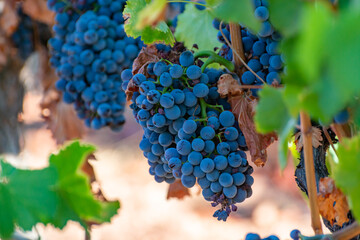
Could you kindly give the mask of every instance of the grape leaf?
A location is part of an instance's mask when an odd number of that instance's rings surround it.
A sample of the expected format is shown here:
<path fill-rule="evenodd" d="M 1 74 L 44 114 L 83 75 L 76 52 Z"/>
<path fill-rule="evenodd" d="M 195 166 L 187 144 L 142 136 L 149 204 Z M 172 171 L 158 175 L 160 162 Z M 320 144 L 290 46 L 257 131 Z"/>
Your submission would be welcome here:
<path fill-rule="evenodd" d="M 265 86 L 259 93 L 260 99 L 258 104 L 256 108 L 255 121 L 256 127 L 259 132 L 264 133 L 268 133 L 274 131 L 278 132 L 279 138 L 279 159 L 281 168 L 284 169 L 287 163 L 288 143 L 292 135 L 295 124 L 295 120 L 291 116 L 284 101 L 283 94 L 282 95 L 283 90 L 271 88 L 272 87 Z"/>
<path fill-rule="evenodd" d="M 183 13 L 178 16 L 177 29 L 176 27 L 175 36 L 177 40 L 184 42 L 185 46 L 190 49 L 192 48 L 194 44 L 198 45 L 199 50 L 212 50 L 216 47 L 221 47 L 221 43 L 217 39 L 217 30 L 212 26 L 212 22 L 213 18 L 208 9 L 200 11 L 192 4 L 187 4 Z"/>
<path fill-rule="evenodd" d="M 156 27 L 147 26 L 140 30 L 136 28 L 139 21 L 139 15 L 143 9 L 147 6 L 146 0 L 128 0 L 123 12 L 124 16 L 127 20 L 125 22 L 125 30 L 126 34 L 134 38 L 141 37 L 142 41 L 146 44 L 150 44 L 158 42 L 161 43 L 168 44 L 172 46 L 175 42 L 174 37 L 170 29 L 167 24 L 163 21 L 159 22 Z"/>
<path fill-rule="evenodd" d="M 48 9 L 45 1 L 39 0 L 25 0 L 23 3 L 22 7 L 23 11 L 33 19 L 44 23 L 49 25 L 53 25 L 55 22 L 54 18 L 55 14 L 56 13 Z"/>
<path fill-rule="evenodd" d="M 104 222 L 109 220 L 116 213 L 119 206 L 119 202 L 103 202 L 97 201 L 91 193 L 88 179 L 85 174 L 81 172 L 80 168 L 88 154 L 95 150 L 93 147 L 80 145 L 78 142 L 74 142 L 59 153 L 50 157 L 50 163 L 49 167 L 39 170 L 26 170 L 18 169 L 0 159 L 0 207 L 1 211 L 0 218 L 0 236 L 5 238 L 10 237 L 14 230 L 15 225 L 25 230 L 29 230 L 38 223 L 51 224 L 62 229 L 65 226 L 68 220 L 74 220 L 86 227 L 86 221 Z"/>
<path fill-rule="evenodd" d="M 357 136 L 350 139 L 345 139 L 340 143 L 337 151 L 338 155 L 339 161 L 334 170 L 334 176 L 337 186 L 341 188 L 348 197 L 349 203 L 356 219 L 359 219 L 360 215 L 360 167 L 360 136 Z"/>
<path fill-rule="evenodd" d="M 304 1 L 298 0 L 269 0 L 269 6 L 270 20 L 273 26 L 278 30 L 284 35 L 289 36 L 294 34 L 299 31 L 301 17 L 304 6 Z"/>
<path fill-rule="evenodd" d="M 1 32 L 7 36 L 11 36 L 16 30 L 18 26 L 20 20 L 18 15 L 17 12 L 16 6 L 16 2 L 10 0 L 7 0 L 3 1 L 3 8 L 0 17 L 0 28 Z"/>
<path fill-rule="evenodd" d="M 15 224 L 25 230 L 30 230 L 36 223 L 40 222 L 47 223 L 51 221 L 51 216 L 54 215 L 58 198 L 55 192 L 49 187 L 55 185 L 56 181 L 56 170 L 48 168 L 41 170 L 33 170 L 33 171 L 17 169 L 2 160 L 0 162 L 1 171 L 0 176 L 0 207 L 1 211 L 0 226 L 0 237 L 10 237 L 14 230 Z"/>
<path fill-rule="evenodd" d="M 167 199 L 173 198 L 182 199 L 186 196 L 190 196 L 190 194 L 189 189 L 183 186 L 180 180 L 176 180 L 175 182 L 169 185 L 167 196 Z"/>
<path fill-rule="evenodd" d="M 284 94 L 286 104 L 291 110 L 291 115 L 296 116 L 301 109 L 310 114 L 313 119 L 319 118 L 325 124 L 330 123 L 334 115 L 347 106 L 360 92 L 360 81 L 353 81 L 360 76 L 360 70 L 357 66 L 360 61 L 360 29 L 353 28 L 353 22 L 360 22 L 360 11 L 350 8 L 342 10 L 339 15 L 335 15 L 328 6 L 320 2 L 316 5 L 310 4 L 304 8 L 301 26 L 301 30 L 295 37 L 285 40 L 282 49 L 287 61 L 287 74 L 283 77 L 286 84 L 286 88 Z"/>
<path fill-rule="evenodd" d="M 154 0 L 143 9 L 141 11 L 139 14 L 139 18 L 136 27 L 138 30 L 142 30 L 144 27 L 149 26 L 155 26 L 160 22 L 165 20 L 166 11 L 167 7 L 167 1 L 165 0 Z"/>
<path fill-rule="evenodd" d="M 59 152 L 59 154 L 50 156 L 50 168 L 53 167 L 57 169 L 58 175 L 58 181 L 55 190 L 61 196 L 61 200 L 59 204 L 61 211 L 57 211 L 57 213 L 54 225 L 62 227 L 65 225 L 68 220 L 80 221 L 78 219 L 90 221 L 109 221 L 110 219 L 116 212 L 111 212 L 112 214 L 107 214 L 103 216 L 102 209 L 108 206 L 102 206 L 100 202 L 94 199 L 89 184 L 88 178 L 84 173 L 79 170 L 85 161 L 87 156 L 95 150 L 93 146 L 80 146 L 79 142 L 74 142 L 65 149 Z M 118 205 L 118 202 L 109 202 L 109 206 Z M 71 213 L 70 217 L 61 213 L 64 211 Z M 84 225 L 82 221 L 79 222 Z"/>
<path fill-rule="evenodd" d="M 256 32 L 260 30 L 260 22 L 255 18 L 254 14 L 254 7 L 251 0 L 207 0 L 207 5 L 210 9 L 212 14 L 217 18 L 225 21 L 226 22 L 238 22 L 243 25 L 251 29 Z"/>
<path fill-rule="evenodd" d="M 343 224 L 349 222 L 348 214 L 349 212 L 349 208 L 346 197 L 335 185 L 334 180 L 328 177 L 324 178 L 321 178 L 319 182 L 319 191 L 317 196 L 317 200 L 319 207 L 320 214 L 332 224 L 336 223 L 336 225 L 343 226 Z"/>
<path fill-rule="evenodd" d="M 238 121 L 239 126 L 245 138 L 251 156 L 251 160 L 258 166 L 264 166 L 267 160 L 267 152 L 266 150 L 270 144 L 277 140 L 277 135 L 273 132 L 265 134 L 257 133 L 254 121 L 255 106 L 258 102 L 254 99 L 250 99 L 250 96 L 246 95 L 246 94 L 235 79 L 229 74 L 223 74 L 220 78 L 218 82 L 218 92 L 222 97 L 227 96 L 229 102 L 231 106 L 232 111 L 236 117 Z"/>

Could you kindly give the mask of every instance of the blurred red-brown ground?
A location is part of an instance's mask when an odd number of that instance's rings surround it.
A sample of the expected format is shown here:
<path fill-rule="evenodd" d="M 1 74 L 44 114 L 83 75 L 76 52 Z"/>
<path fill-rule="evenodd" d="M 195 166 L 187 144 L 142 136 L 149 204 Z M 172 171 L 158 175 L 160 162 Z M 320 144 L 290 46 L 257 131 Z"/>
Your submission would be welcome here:
<path fill-rule="evenodd" d="M 112 222 L 94 227 L 92 231 L 92 240 L 111 240 L 115 239 L 136 240 L 149 240 L 186 239 L 190 240 L 213 239 L 243 239 L 247 232 L 255 232 L 265 237 L 271 234 L 276 234 L 282 239 L 289 239 L 289 234 L 292 229 L 297 228 L 304 234 L 312 234 L 309 211 L 306 203 L 302 198 L 294 180 L 294 167 L 291 159 L 285 171 L 281 174 L 277 164 L 276 144 L 269 147 L 269 159 L 267 165 L 260 169 L 255 167 L 253 191 L 253 196 L 240 205 L 238 211 L 230 216 L 227 222 L 219 222 L 212 216 L 214 209 L 200 196 L 198 188 L 191 189 L 192 197 L 187 197 L 183 200 L 172 199 L 166 200 L 168 186 L 164 183 L 160 184 L 156 183 L 148 173 L 148 165 L 146 161 L 138 147 L 142 134 L 140 128 L 132 118 L 131 111 L 126 111 L 127 122 L 123 130 L 119 133 L 114 133 L 107 129 L 99 131 L 89 131 L 83 142 L 95 144 L 97 148 L 96 156 L 99 161 L 93 162 L 96 174 L 102 186 L 103 192 L 107 198 L 121 200 L 121 208 L 118 215 L 113 218 Z M 58 149 L 56 145 L 40 116 L 40 110 L 38 106 L 41 96 L 29 92 L 25 98 L 23 120 L 24 118 L 23 151 L 16 159 L 18 165 L 33 168 L 46 167 L 48 155 Z M 52 227 L 41 225 L 37 227 L 43 239 L 55 240 L 69 239 L 73 240 L 84 239 L 84 232 L 78 224 L 69 222 L 65 229 L 59 230 Z"/>

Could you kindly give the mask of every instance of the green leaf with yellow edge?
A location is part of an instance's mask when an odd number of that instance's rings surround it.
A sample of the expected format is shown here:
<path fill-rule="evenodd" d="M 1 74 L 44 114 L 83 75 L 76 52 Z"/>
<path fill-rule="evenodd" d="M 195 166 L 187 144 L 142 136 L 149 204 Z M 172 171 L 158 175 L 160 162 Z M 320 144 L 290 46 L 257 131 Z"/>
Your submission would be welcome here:
<path fill-rule="evenodd" d="M 207 5 L 212 13 L 214 17 L 215 17 L 226 22 L 234 22 L 239 23 L 247 27 L 256 32 L 260 30 L 261 25 L 259 21 L 255 18 L 254 13 L 255 8 L 252 3 L 252 0 L 207 0 Z"/>
<path fill-rule="evenodd" d="M 360 136 L 357 136 L 350 139 L 345 139 L 340 143 L 337 151 L 339 160 L 339 162 L 334 169 L 334 173 L 336 185 L 342 189 L 347 196 L 353 213 L 356 219 L 360 219 L 360 155 Z"/>
<path fill-rule="evenodd" d="M 256 106 L 255 122 L 257 130 L 261 133 L 267 133 L 275 131 L 279 137 L 279 159 L 281 168 L 284 169 L 287 163 L 288 143 L 290 139 L 293 134 L 293 130 L 295 125 L 295 119 L 291 117 L 284 100 L 283 95 L 284 90 L 280 89 L 276 89 L 268 86 L 265 86 L 259 93 L 260 98 L 257 107 Z"/>
<path fill-rule="evenodd" d="M 164 20 L 165 14 L 166 14 L 167 0 L 153 0 L 150 4 L 146 5 L 146 7 L 140 11 L 139 16 L 138 23 L 137 21 L 136 27 L 139 31 L 143 29 L 147 26 L 156 26 L 160 21 Z"/>
<path fill-rule="evenodd" d="M 218 31 L 212 26 L 213 17 L 207 9 L 201 11 L 196 8 L 193 4 L 186 4 L 185 11 L 181 14 L 178 17 L 177 27 L 175 33 L 176 40 L 184 42 L 185 46 L 190 49 L 192 48 L 194 44 L 198 45 L 199 50 L 212 50 L 216 47 L 221 47 L 221 43 L 217 39 L 217 35 Z"/>
<path fill-rule="evenodd" d="M 124 28 L 127 35 L 136 38 L 141 37 L 141 39 L 145 44 L 162 43 L 167 44 L 173 46 L 175 42 L 174 37 L 169 27 L 164 21 L 160 21 L 155 27 L 149 26 L 141 26 L 144 27 L 140 30 L 136 27 L 139 23 L 140 18 L 140 14 L 147 6 L 146 0 L 128 0 L 123 13 L 127 19 L 125 23 L 125 27 Z"/>

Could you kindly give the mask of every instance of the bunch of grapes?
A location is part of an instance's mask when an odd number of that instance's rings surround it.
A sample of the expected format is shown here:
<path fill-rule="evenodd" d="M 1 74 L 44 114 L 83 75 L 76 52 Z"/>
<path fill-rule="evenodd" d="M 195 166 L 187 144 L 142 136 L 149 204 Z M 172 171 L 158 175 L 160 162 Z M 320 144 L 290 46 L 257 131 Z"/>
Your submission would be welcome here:
<path fill-rule="evenodd" d="M 247 69 L 241 76 L 242 83 L 246 85 L 264 85 L 263 79 L 268 84 L 281 83 L 280 75 L 284 69 L 284 60 L 279 51 L 279 44 L 282 36 L 276 31 L 274 29 L 269 20 L 268 0 L 252 0 L 255 8 L 254 16 L 262 22 L 262 27 L 258 34 L 256 35 L 246 28 L 242 28 L 241 33 L 243 46 L 247 64 L 260 78 L 259 78 Z M 223 43 L 223 45 L 218 54 L 231 61 L 233 57 L 232 49 L 225 42 L 224 35 L 231 43 L 229 25 L 221 24 L 217 19 L 213 19 L 213 24 L 214 28 L 219 29 L 218 36 L 218 40 Z M 253 96 L 257 96 L 257 89 L 252 89 Z M 222 29 L 223 34 L 221 33 L 220 28 Z"/>
<path fill-rule="evenodd" d="M 126 0 L 74 0 L 65 2 L 60 0 L 48 0 L 48 7 L 56 13 L 55 19 L 56 23 L 53 28 L 54 36 L 49 42 L 50 50 L 52 56 L 50 62 L 59 77 L 56 86 L 63 94 L 63 102 L 74 104 L 75 109 L 79 118 L 84 119 L 87 126 L 97 130 L 108 125 L 112 130 L 120 130 L 125 121 L 123 114 L 126 101 L 125 94 L 122 90 L 120 74 L 123 70 L 131 68 L 133 61 L 137 56 L 143 44 L 140 40 L 127 37 L 124 31 L 124 21 L 122 13 Z"/>
<path fill-rule="evenodd" d="M 35 46 L 34 45 L 34 25 L 35 25 L 31 18 L 22 11 L 22 7 L 18 9 L 18 14 L 20 21 L 16 30 L 11 37 L 13 42 L 15 46 L 18 50 L 18 53 L 21 59 L 25 60 L 31 55 L 34 50 Z"/>
<path fill-rule="evenodd" d="M 146 75 L 139 73 L 133 76 L 130 70 L 122 71 L 123 88 L 133 92 L 131 106 L 136 121 L 143 127 L 144 133 L 143 138 L 140 143 L 140 147 L 150 166 L 149 173 L 154 176 L 156 181 L 171 183 L 180 178 L 182 183 L 187 188 L 193 187 L 197 182 L 202 189 L 202 195 L 208 201 L 212 202 L 212 206 L 221 206 L 213 215 L 220 220 L 226 220 L 231 211 L 237 211 L 235 204 L 243 201 L 252 194 L 251 186 L 254 180 L 251 176 L 253 169 L 248 163 L 245 152 L 239 150 L 247 145 L 233 113 L 228 110 L 232 108 L 225 98 L 220 98 L 217 87 L 217 83 L 223 71 L 205 68 L 201 69 L 190 51 L 185 51 L 180 55 L 179 62 L 171 63 L 165 60 L 151 63 L 147 66 Z"/>
<path fill-rule="evenodd" d="M 259 235 L 255 233 L 248 233 L 245 238 L 245 240 L 280 240 L 277 236 L 273 235 L 271 235 L 265 238 L 261 238 L 260 235 Z"/>

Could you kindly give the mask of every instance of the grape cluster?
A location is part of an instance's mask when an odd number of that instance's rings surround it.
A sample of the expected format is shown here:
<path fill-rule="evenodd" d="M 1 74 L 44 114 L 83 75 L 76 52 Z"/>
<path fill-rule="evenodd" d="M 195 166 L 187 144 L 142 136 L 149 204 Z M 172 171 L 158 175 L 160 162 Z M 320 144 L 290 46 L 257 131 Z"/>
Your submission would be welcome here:
<path fill-rule="evenodd" d="M 245 240 L 280 240 L 277 236 L 273 235 L 271 235 L 265 238 L 261 238 L 258 234 L 254 233 L 248 233 L 245 238 Z"/>
<path fill-rule="evenodd" d="M 48 7 L 56 13 L 55 19 L 56 23 L 53 28 L 54 36 L 49 42 L 51 56 L 50 62 L 59 77 L 56 86 L 63 94 L 63 101 L 67 103 L 73 103 L 79 119 L 84 119 L 87 126 L 97 130 L 108 125 L 112 130 L 120 130 L 125 121 L 123 114 L 126 101 L 125 94 L 122 90 L 120 74 L 124 69 L 132 68 L 132 62 L 137 56 L 143 44 L 140 40 L 127 37 L 124 31 L 124 21 L 122 13 L 126 0 L 74 0 L 70 1 L 48 0 Z"/>
<path fill-rule="evenodd" d="M 220 220 L 226 220 L 231 211 L 237 211 L 235 204 L 243 201 L 252 194 L 251 186 L 254 180 L 251 175 L 254 169 L 248 164 L 245 153 L 239 149 L 246 147 L 244 136 L 240 130 L 234 114 L 230 111 L 231 107 L 225 98 L 221 98 L 217 90 L 217 82 L 223 71 L 207 68 L 203 71 L 196 63 L 193 54 L 189 51 L 185 51 L 180 55 L 179 64 L 162 61 L 151 63 L 147 66 L 146 75 L 139 73 L 133 76 L 130 70 L 122 71 L 123 89 L 134 89 L 131 107 L 136 120 L 143 128 L 144 134 L 139 146 L 148 160 L 150 166 L 149 173 L 154 176 L 156 181 L 171 183 L 180 178 L 182 183 L 187 188 L 193 187 L 197 182 L 202 189 L 202 195 L 208 201 L 212 202 L 212 206 L 221 206 L 213 215 Z"/>
<path fill-rule="evenodd" d="M 16 30 L 12 35 L 11 37 L 13 42 L 15 46 L 18 50 L 18 53 L 21 58 L 21 59 L 26 60 L 31 54 L 34 50 L 34 37 L 33 33 L 34 27 L 34 23 L 30 17 L 24 13 L 23 12 L 21 8 L 18 9 L 18 14 L 20 21 Z"/>
<path fill-rule="evenodd" d="M 268 84 L 281 83 L 280 75 L 284 68 L 284 60 L 279 51 L 279 44 L 282 36 L 276 31 L 274 29 L 269 20 L 268 0 L 252 0 L 255 7 L 254 16 L 262 22 L 262 27 L 258 34 L 256 35 L 246 28 L 242 28 L 241 33 L 243 46 L 247 64 L 261 79 L 260 79 L 247 69 L 241 76 L 242 83 L 246 85 L 263 85 L 263 80 Z M 232 50 L 226 43 L 221 31 L 219 30 L 218 35 L 218 40 L 224 44 L 218 53 L 228 60 L 232 60 L 233 56 Z M 213 19 L 213 27 L 217 29 L 222 29 L 224 35 L 231 43 L 229 27 L 228 25 L 222 24 L 216 19 Z M 258 89 L 252 89 L 253 96 L 257 96 Z"/>
<path fill-rule="evenodd" d="M 248 233 L 245 238 L 245 240 L 280 240 L 278 239 L 280 238 L 275 235 L 271 235 L 265 238 L 261 238 L 260 235 L 259 235 L 255 233 Z M 291 231 L 290 235 L 291 239 L 295 240 L 299 240 L 301 235 L 300 231 L 296 229 L 295 229 Z"/>

